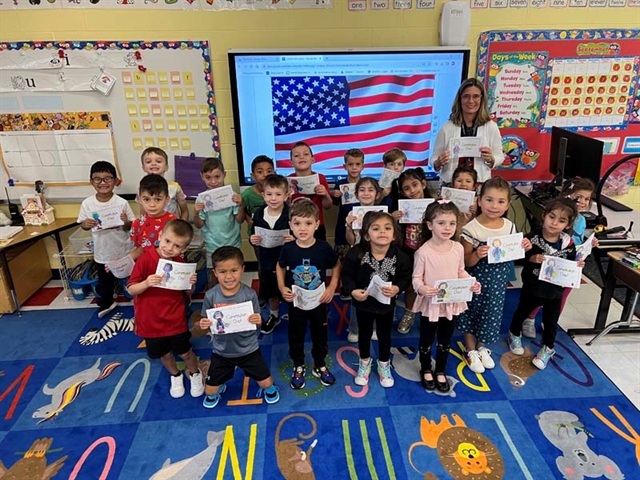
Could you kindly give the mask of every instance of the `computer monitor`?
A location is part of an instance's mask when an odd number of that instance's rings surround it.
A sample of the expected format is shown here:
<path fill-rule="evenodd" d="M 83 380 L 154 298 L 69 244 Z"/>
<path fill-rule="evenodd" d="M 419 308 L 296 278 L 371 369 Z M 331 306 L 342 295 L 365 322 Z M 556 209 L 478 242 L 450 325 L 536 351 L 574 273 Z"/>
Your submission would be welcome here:
<path fill-rule="evenodd" d="M 561 186 L 564 180 L 578 176 L 591 179 L 595 185 L 599 184 L 604 145 L 602 141 L 557 127 L 552 127 L 549 172 L 554 175 L 554 182 L 557 186 Z"/>

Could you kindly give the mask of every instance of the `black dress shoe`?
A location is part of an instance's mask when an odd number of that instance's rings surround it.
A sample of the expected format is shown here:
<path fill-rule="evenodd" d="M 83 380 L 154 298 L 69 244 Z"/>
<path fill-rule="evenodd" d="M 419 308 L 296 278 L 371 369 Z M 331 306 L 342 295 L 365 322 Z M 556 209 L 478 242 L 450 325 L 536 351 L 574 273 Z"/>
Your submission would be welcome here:
<path fill-rule="evenodd" d="M 435 376 L 431 370 L 421 370 L 420 373 L 420 377 L 422 386 L 425 390 L 430 391 L 434 391 L 436 388 Z M 433 379 L 429 380 L 425 379 L 424 375 L 427 374 L 431 374 L 432 378 Z"/>
<path fill-rule="evenodd" d="M 450 390 L 450 386 L 445 374 L 444 373 L 440 373 L 438 374 L 434 374 L 435 382 L 436 389 L 441 393 L 448 393 Z M 437 380 L 437 376 L 441 375 L 445 377 L 445 381 L 443 382 Z"/>

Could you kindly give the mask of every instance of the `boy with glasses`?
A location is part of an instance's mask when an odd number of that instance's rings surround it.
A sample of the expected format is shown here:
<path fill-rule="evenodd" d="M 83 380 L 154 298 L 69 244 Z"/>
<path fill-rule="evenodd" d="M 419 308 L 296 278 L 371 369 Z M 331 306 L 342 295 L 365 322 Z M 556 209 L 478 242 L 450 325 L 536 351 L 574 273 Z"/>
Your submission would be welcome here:
<path fill-rule="evenodd" d="M 111 163 L 104 161 L 98 161 L 93 164 L 90 171 L 90 181 L 97 193 L 85 199 L 82 203 L 77 221 L 83 230 L 92 230 L 92 235 L 94 246 L 94 260 L 97 264 L 98 278 L 97 292 L 100 297 L 98 301 L 99 310 L 98 317 L 102 318 L 116 308 L 118 304 L 113 300 L 114 287 L 116 280 L 112 273 L 105 269 L 106 263 L 123 257 L 129 253 L 132 248 L 128 232 L 135 217 L 127 201 L 117 195 L 113 191 L 118 182 L 116 169 Z M 123 225 L 110 228 L 100 228 L 100 213 L 114 210 L 119 210 Z"/>

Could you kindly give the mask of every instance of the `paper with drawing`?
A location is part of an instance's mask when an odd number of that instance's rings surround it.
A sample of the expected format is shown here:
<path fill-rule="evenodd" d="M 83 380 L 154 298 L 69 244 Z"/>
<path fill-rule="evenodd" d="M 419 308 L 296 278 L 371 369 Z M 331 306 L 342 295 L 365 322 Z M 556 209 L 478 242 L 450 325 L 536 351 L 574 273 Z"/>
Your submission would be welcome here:
<path fill-rule="evenodd" d="M 384 281 L 377 275 L 373 275 L 368 286 L 366 290 L 370 296 L 374 298 L 381 303 L 389 305 L 391 302 L 391 298 L 384 295 L 382 291 L 382 287 L 388 286 L 392 286 L 392 282 Z"/>
<path fill-rule="evenodd" d="M 352 204 L 354 203 L 358 203 L 358 200 L 355 195 L 356 191 L 356 183 L 350 183 L 339 186 L 339 188 L 342 194 L 341 201 L 342 205 Z"/>
<path fill-rule="evenodd" d="M 360 230 L 362 227 L 362 221 L 367 212 L 388 212 L 388 207 L 385 205 L 381 206 L 358 206 L 353 208 L 351 214 L 357 218 L 352 222 L 352 230 Z"/>
<path fill-rule="evenodd" d="M 212 334 L 218 335 L 255 330 L 258 326 L 249 322 L 249 316 L 254 314 L 252 301 L 248 301 L 236 304 L 220 307 L 211 308 L 206 310 L 207 318 L 213 323 L 210 327 Z"/>
<path fill-rule="evenodd" d="M 188 263 L 176 262 L 160 258 L 155 274 L 163 277 L 161 283 L 155 286 L 162 288 L 173 290 L 188 290 L 192 287 L 189 278 L 196 271 L 197 263 Z"/>
<path fill-rule="evenodd" d="M 480 149 L 482 146 L 482 137 L 460 137 L 458 138 L 451 138 L 449 145 L 449 149 L 452 153 L 453 157 L 457 158 L 464 157 L 480 157 L 481 155 Z"/>
<path fill-rule="evenodd" d="M 488 258 L 488 263 L 492 264 L 497 263 L 501 263 L 523 258 L 524 258 L 525 254 L 524 248 L 522 247 L 523 235 L 522 233 L 515 233 L 517 234 L 489 237 L 487 239 L 487 244 L 490 248 Z"/>
<path fill-rule="evenodd" d="M 445 199 L 449 200 L 457 206 L 461 213 L 469 213 L 469 208 L 473 205 L 475 197 L 475 192 L 473 191 L 458 189 L 447 187 L 443 187 L 441 191 L 441 196 Z"/>
<path fill-rule="evenodd" d="M 395 179 L 399 177 L 401 173 L 394 170 L 384 168 L 379 180 L 379 184 L 382 189 L 390 187 Z"/>
<path fill-rule="evenodd" d="M 398 209 L 403 213 L 399 223 L 415 224 L 422 223 L 424 213 L 429 204 L 433 203 L 435 199 L 402 199 L 398 201 Z"/>
<path fill-rule="evenodd" d="M 205 191 L 199 194 L 200 201 L 204 204 L 204 211 L 216 211 L 235 206 L 236 204 L 232 199 L 234 194 L 232 186 L 228 185 Z"/>
<path fill-rule="evenodd" d="M 293 303 L 295 307 L 306 311 L 311 310 L 320 305 L 320 298 L 326 290 L 324 282 L 314 290 L 307 290 L 296 285 L 292 285 L 292 290 L 295 294 Z"/>
<path fill-rule="evenodd" d="M 550 256 L 545 256 L 540 268 L 539 279 L 562 287 L 579 288 L 581 280 L 582 268 L 577 266 L 577 262 Z"/>
<path fill-rule="evenodd" d="M 289 234 L 289 229 L 277 230 L 271 230 L 260 227 L 255 227 L 255 234 L 261 236 L 260 246 L 266 248 L 272 248 L 284 245 L 285 242 L 284 237 Z"/>
<path fill-rule="evenodd" d="M 319 183 L 319 177 L 317 173 L 312 175 L 306 176 L 286 177 L 289 183 L 290 191 L 292 195 L 297 193 L 307 195 L 311 195 L 315 193 L 315 188 Z"/>
<path fill-rule="evenodd" d="M 123 207 L 116 205 L 100 209 L 91 213 L 91 217 L 99 223 L 96 226 L 92 228 L 92 231 L 100 231 L 100 230 L 112 228 L 124 225 L 124 223 L 121 217 Z"/>
<path fill-rule="evenodd" d="M 121 279 L 129 277 L 135 264 L 134 260 L 132 259 L 131 255 L 127 255 L 119 259 L 107 262 L 109 269 L 113 275 L 117 278 Z"/>
<path fill-rule="evenodd" d="M 432 303 L 437 304 L 441 304 L 462 302 L 471 301 L 473 294 L 470 289 L 474 285 L 476 281 L 475 277 L 468 277 L 466 278 L 447 279 L 436 281 L 434 287 L 438 289 L 438 293 L 432 298 Z"/>
<path fill-rule="evenodd" d="M 577 246 L 576 247 L 576 261 L 583 260 L 583 261 L 591 254 L 592 250 L 592 243 L 596 233 L 592 233 L 586 240 L 585 242 Z"/>

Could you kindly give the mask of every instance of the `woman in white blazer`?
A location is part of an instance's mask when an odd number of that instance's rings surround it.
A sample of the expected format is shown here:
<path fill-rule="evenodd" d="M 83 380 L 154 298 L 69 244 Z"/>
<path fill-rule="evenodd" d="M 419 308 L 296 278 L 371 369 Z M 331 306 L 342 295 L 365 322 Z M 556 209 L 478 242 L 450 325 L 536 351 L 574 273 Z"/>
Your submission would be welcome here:
<path fill-rule="evenodd" d="M 454 101 L 449 119 L 442 127 L 438 133 L 430 163 L 433 169 L 440 174 L 441 183 L 451 183 L 454 170 L 461 164 L 465 164 L 474 168 L 478 175 L 478 182 L 482 183 L 491 178 L 491 169 L 501 165 L 504 160 L 504 154 L 502 148 L 502 138 L 496 123 L 491 120 L 488 110 L 488 104 L 484 87 L 480 81 L 473 77 L 464 81 L 459 88 Z M 449 147 L 451 139 L 472 136 L 482 138 L 481 156 L 460 159 L 454 156 Z"/>

